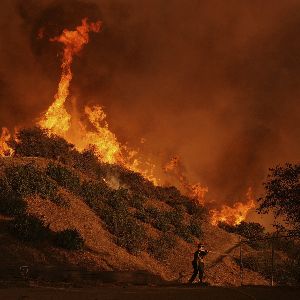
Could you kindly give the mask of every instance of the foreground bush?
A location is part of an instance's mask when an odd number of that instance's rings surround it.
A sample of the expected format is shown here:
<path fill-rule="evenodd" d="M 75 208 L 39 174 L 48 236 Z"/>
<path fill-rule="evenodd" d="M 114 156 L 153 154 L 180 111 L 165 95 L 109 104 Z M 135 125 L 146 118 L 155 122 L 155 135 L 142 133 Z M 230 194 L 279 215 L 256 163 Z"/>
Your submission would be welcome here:
<path fill-rule="evenodd" d="M 145 248 L 146 234 L 144 227 L 138 223 L 136 219 L 129 214 L 128 214 L 126 206 L 124 207 L 121 206 L 114 208 L 107 206 L 106 209 L 103 209 L 100 216 L 105 223 L 109 231 L 116 236 L 116 243 L 120 246 L 126 248 L 130 253 L 137 254 Z"/>
<path fill-rule="evenodd" d="M 13 191 L 9 185 L 5 177 L 4 179 L 0 179 L 0 213 L 11 216 L 19 215 L 25 213 L 27 206 L 26 202 L 25 202 L 21 196 Z"/>
<path fill-rule="evenodd" d="M 79 250 L 83 248 L 84 244 L 84 240 L 80 234 L 76 229 L 68 229 L 55 233 L 54 238 L 54 242 L 56 246 L 69 250 Z"/>
<path fill-rule="evenodd" d="M 181 225 L 175 228 L 175 233 L 181 238 L 185 241 L 189 243 L 193 243 L 194 241 L 194 240 L 190 227 L 183 224 L 181 224 Z"/>
<path fill-rule="evenodd" d="M 25 213 L 27 205 L 25 201 L 25 197 L 37 195 L 44 199 L 48 199 L 53 202 L 59 205 L 66 206 L 66 202 L 60 194 L 59 194 L 57 185 L 44 173 L 31 164 L 22 165 L 7 167 L 4 171 L 4 175 L 0 182 L 0 211 L 11 216 L 17 215 Z"/>
<path fill-rule="evenodd" d="M 80 181 L 79 176 L 75 174 L 63 165 L 57 164 L 50 162 L 47 167 L 46 172 L 46 174 L 54 180 L 61 186 L 68 189 L 73 192 L 78 193 L 80 192 Z"/>
<path fill-rule="evenodd" d="M 24 198 L 24 197 L 34 195 L 38 195 L 42 198 L 47 198 L 51 200 L 55 199 L 58 191 L 57 185 L 50 180 L 43 172 L 39 170 L 31 164 L 23 165 L 9 167 L 5 169 L 5 173 L 7 180 L 8 185 L 11 190 L 17 195 Z"/>
<path fill-rule="evenodd" d="M 25 128 L 18 131 L 16 140 L 10 142 L 10 146 L 14 149 L 16 156 L 37 157 L 43 157 L 57 160 L 66 161 L 70 158 L 70 154 L 74 149 L 74 145 L 70 144 L 60 137 L 53 135 L 50 136 L 47 131 L 37 127 L 32 128 Z"/>
<path fill-rule="evenodd" d="M 158 238 L 154 239 L 150 238 L 148 242 L 148 252 L 154 257 L 158 260 L 162 260 L 166 259 L 169 253 L 174 247 L 176 244 L 176 240 L 174 235 L 170 233 L 164 233 Z"/>
<path fill-rule="evenodd" d="M 188 227 L 188 231 L 194 236 L 199 239 L 202 239 L 203 237 L 203 232 L 202 227 L 200 223 L 195 223 L 192 221 L 190 225 Z"/>
<path fill-rule="evenodd" d="M 117 167 L 114 167 L 114 171 L 118 174 L 119 179 L 122 183 L 122 184 L 127 186 L 130 190 L 136 194 L 145 196 L 146 197 L 153 197 L 154 195 L 155 187 L 152 182 L 146 179 L 140 174 L 129 170 L 119 166 L 115 166 Z"/>
<path fill-rule="evenodd" d="M 18 216 L 11 222 L 10 231 L 14 236 L 23 241 L 31 242 L 40 241 L 44 240 L 50 236 L 50 231 L 41 220 L 36 217 L 29 215 L 22 215 Z"/>

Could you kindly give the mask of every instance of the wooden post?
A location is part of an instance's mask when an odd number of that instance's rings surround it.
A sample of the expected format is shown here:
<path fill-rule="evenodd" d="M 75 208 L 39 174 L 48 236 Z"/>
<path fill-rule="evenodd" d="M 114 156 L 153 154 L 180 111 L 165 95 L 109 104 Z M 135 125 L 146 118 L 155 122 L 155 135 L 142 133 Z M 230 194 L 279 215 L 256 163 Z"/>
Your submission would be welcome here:
<path fill-rule="evenodd" d="M 271 243 L 271 286 L 274 286 L 274 239 L 272 236 Z"/>
<path fill-rule="evenodd" d="M 240 245 L 240 284 L 242 287 L 243 283 L 243 263 L 242 248 L 242 240 L 240 235 L 239 239 Z"/>

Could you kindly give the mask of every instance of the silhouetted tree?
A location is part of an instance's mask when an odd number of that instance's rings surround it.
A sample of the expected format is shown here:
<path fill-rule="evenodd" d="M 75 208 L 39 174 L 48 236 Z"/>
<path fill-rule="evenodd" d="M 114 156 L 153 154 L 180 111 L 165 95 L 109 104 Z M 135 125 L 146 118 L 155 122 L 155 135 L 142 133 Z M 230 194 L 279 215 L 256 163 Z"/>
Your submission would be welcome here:
<path fill-rule="evenodd" d="M 287 229 L 298 234 L 300 233 L 300 181 L 300 164 L 292 164 L 288 163 L 284 166 L 276 166 L 275 168 L 269 169 L 270 173 L 267 178 L 267 180 L 264 184 L 265 191 L 265 195 L 258 199 L 260 205 L 258 208 L 258 213 L 267 213 L 272 210 L 276 218 L 281 217 L 284 219 Z"/>

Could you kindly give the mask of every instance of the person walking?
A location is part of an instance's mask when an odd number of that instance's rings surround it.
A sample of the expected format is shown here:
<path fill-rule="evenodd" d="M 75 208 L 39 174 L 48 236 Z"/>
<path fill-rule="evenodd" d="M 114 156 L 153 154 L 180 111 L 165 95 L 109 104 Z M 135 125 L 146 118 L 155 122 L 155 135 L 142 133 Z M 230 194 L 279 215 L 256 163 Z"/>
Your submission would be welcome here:
<path fill-rule="evenodd" d="M 207 249 L 206 251 L 203 244 L 198 244 L 198 248 L 196 252 L 194 254 L 194 258 L 192 262 L 192 265 L 194 270 L 192 275 L 189 281 L 189 283 L 193 283 L 193 282 L 199 273 L 199 280 L 201 284 L 203 283 L 204 269 L 204 258 L 208 253 Z"/>

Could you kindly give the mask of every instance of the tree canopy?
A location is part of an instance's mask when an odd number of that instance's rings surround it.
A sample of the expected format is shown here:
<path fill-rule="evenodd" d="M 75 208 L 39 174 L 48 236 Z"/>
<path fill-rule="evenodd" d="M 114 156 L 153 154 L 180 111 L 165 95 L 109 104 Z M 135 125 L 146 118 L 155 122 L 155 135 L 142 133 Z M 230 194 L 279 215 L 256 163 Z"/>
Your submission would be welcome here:
<path fill-rule="evenodd" d="M 265 192 L 264 196 L 258 199 L 259 202 L 258 213 L 267 213 L 270 211 L 274 213 L 276 219 L 280 218 L 284 220 L 285 224 L 280 224 L 285 226 L 285 228 L 292 232 L 299 234 L 300 232 L 300 164 L 295 164 L 287 163 L 283 166 L 278 165 L 274 168 L 269 169 L 269 174 L 265 183 L 264 184 Z"/>

